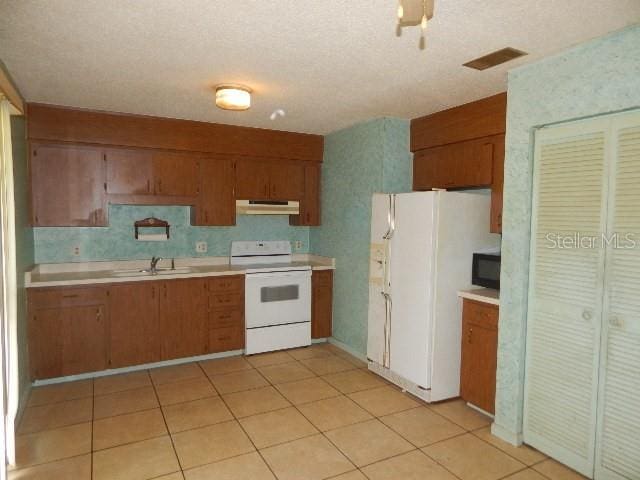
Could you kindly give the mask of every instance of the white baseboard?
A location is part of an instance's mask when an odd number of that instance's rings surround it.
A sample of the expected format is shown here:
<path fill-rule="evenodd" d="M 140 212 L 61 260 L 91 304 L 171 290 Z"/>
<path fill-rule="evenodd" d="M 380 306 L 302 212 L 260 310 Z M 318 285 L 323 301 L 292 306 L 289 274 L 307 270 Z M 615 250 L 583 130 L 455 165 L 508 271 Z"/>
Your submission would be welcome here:
<path fill-rule="evenodd" d="M 499 425 L 494 422 L 491 426 L 491 433 L 495 436 L 515 446 L 519 446 L 523 444 L 523 437 L 521 432 L 515 433 Z"/>
<path fill-rule="evenodd" d="M 367 361 L 366 355 L 364 355 L 356 351 L 352 348 L 346 344 L 338 340 L 333 337 L 328 338 L 328 342 L 343 350 L 353 356 L 361 360 L 366 363 Z"/>
<path fill-rule="evenodd" d="M 164 361 L 113 369 L 104 370 L 63 377 L 59 377 L 43 380 L 37 380 L 33 382 L 33 386 L 38 386 L 54 384 L 72 381 L 81 380 L 137 371 L 167 366 L 177 365 L 197 361 L 201 361 L 239 355 L 243 354 L 244 350 L 235 350 L 231 351 L 204 355 Z"/>

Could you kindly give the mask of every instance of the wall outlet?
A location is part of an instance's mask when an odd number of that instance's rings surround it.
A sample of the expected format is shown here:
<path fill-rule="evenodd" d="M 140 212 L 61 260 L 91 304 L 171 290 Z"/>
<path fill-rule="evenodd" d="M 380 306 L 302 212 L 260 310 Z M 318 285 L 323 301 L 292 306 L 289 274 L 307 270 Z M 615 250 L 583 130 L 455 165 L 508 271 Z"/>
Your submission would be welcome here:
<path fill-rule="evenodd" d="M 297 250 L 299 250 L 303 248 L 303 242 L 299 240 L 298 240 L 294 242 L 294 248 Z"/>
<path fill-rule="evenodd" d="M 72 247 L 71 252 L 73 256 L 80 256 L 81 252 L 80 246 L 75 245 L 75 246 Z"/>
<path fill-rule="evenodd" d="M 197 243 L 196 241 L 196 252 L 199 253 L 206 253 L 208 249 L 208 245 L 207 242 L 202 241 L 198 241 Z"/>

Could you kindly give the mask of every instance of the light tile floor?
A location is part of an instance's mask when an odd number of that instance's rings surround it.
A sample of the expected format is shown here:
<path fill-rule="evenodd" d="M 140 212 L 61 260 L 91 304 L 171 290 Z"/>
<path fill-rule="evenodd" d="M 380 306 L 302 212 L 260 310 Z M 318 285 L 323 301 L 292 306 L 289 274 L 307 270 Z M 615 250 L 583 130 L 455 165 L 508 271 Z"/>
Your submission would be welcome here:
<path fill-rule="evenodd" d="M 490 420 L 456 400 L 428 406 L 367 371 L 364 363 L 331 345 L 323 344 L 306 348 L 247 357 L 233 357 L 75 382 L 34 388 L 19 430 L 17 441 L 17 467 L 9 473 L 9 480 L 206 480 L 364 480 L 419 479 L 442 480 L 578 480 L 582 477 L 529 447 L 514 447 L 490 435 Z"/>

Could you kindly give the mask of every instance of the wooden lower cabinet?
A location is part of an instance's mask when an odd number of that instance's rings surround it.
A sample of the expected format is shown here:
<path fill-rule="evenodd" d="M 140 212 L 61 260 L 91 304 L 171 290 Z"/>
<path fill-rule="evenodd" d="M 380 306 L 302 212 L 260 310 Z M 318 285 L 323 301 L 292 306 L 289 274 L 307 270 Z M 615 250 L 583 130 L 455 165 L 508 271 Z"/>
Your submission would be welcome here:
<path fill-rule="evenodd" d="M 215 277 L 208 280 L 209 299 L 208 328 L 208 353 L 214 353 L 241 349 L 245 346 L 244 297 L 244 276 L 238 275 L 236 276 L 229 276 Z"/>
<path fill-rule="evenodd" d="M 110 335 L 110 368 L 116 368 L 147 363 L 156 362 L 161 359 L 160 346 L 160 328 L 158 314 L 158 299 L 160 292 L 159 282 L 136 282 L 132 283 L 115 284 L 109 287 Z"/>
<path fill-rule="evenodd" d="M 33 288 L 28 290 L 29 313 L 28 332 L 28 344 L 31 378 L 35 380 L 65 376 L 200 355 L 210 353 L 242 349 L 244 345 L 244 275 L 218 277 L 144 281 L 80 287 Z"/>
<path fill-rule="evenodd" d="M 65 288 L 39 289 L 29 291 L 29 323 L 28 327 L 30 370 L 32 379 L 40 379 L 72 375 L 91 371 L 104 370 L 107 366 L 107 338 L 108 310 L 106 292 L 103 288 Z"/>
<path fill-rule="evenodd" d="M 311 332 L 312 338 L 329 338 L 332 334 L 332 312 L 333 270 L 318 270 L 312 272 L 312 309 Z"/>
<path fill-rule="evenodd" d="M 462 348 L 461 365 L 461 397 L 466 401 L 490 413 L 494 413 L 495 407 L 498 331 L 498 306 L 466 299 L 463 299 L 463 308 Z"/>
<path fill-rule="evenodd" d="M 159 304 L 159 317 L 161 345 L 161 359 L 164 360 L 201 355 L 207 353 L 207 321 L 208 299 L 207 280 L 202 278 L 190 279 L 172 280 L 161 282 L 161 292 Z"/>

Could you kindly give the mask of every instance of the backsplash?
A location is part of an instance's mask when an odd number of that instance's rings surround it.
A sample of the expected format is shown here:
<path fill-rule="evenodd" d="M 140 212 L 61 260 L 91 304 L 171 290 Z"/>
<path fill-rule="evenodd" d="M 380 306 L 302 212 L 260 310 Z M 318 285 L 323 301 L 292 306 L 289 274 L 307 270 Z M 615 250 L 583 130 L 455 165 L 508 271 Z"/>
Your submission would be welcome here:
<path fill-rule="evenodd" d="M 289 217 L 284 215 L 270 216 L 237 216 L 235 227 L 194 227 L 190 225 L 190 208 L 182 206 L 147 206 L 111 205 L 109 212 L 109 227 L 59 227 L 34 228 L 35 263 L 84 262 L 88 261 L 146 259 L 154 255 L 170 258 L 205 256 L 228 256 L 231 242 L 235 240 L 287 240 L 292 241 L 295 253 L 309 253 L 309 227 L 289 227 Z M 134 239 L 134 221 L 153 216 L 168 221 L 171 225 L 169 241 L 138 241 Z M 207 242 L 207 253 L 196 253 L 195 246 L 198 241 Z M 301 241 L 301 248 L 296 249 L 294 244 Z M 79 251 L 75 255 L 76 247 Z"/>

